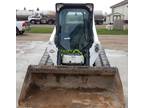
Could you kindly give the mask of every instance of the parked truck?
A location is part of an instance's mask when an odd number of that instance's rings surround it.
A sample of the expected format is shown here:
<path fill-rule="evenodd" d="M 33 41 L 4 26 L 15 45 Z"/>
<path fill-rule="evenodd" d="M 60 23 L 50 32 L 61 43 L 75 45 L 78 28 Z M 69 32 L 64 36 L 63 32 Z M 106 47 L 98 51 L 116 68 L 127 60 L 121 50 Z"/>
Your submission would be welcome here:
<path fill-rule="evenodd" d="M 101 12 L 103 11 L 95 11 L 94 15 L 95 19 L 95 24 L 98 25 L 102 25 L 106 19 L 105 15 Z"/>
<path fill-rule="evenodd" d="M 16 35 L 23 34 L 26 30 L 30 30 L 30 25 L 28 21 L 16 21 Z"/>
<path fill-rule="evenodd" d="M 53 15 L 32 15 L 28 17 L 28 21 L 32 24 L 55 24 L 55 16 Z"/>

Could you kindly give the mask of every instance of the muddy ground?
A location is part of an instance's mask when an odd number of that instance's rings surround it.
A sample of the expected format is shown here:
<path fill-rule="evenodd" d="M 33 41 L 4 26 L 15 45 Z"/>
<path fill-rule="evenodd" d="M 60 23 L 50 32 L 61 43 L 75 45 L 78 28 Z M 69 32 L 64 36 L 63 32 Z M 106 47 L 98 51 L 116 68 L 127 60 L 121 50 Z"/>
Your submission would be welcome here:
<path fill-rule="evenodd" d="M 126 35 L 99 35 L 99 38 L 101 42 L 103 47 L 109 49 L 121 50 L 128 51 L 127 48 L 128 50 L 128 36 Z M 40 34 L 36 33 L 38 34 L 30 33 L 26 33 L 23 35 L 17 36 L 16 40 L 19 41 L 47 41 L 49 39 L 50 35 L 51 34 Z"/>
<path fill-rule="evenodd" d="M 17 101 L 18 99 L 22 85 L 24 79 L 25 73 L 26 75 L 27 66 L 30 64 L 38 64 L 39 61 L 43 54 L 45 49 L 47 46 L 47 42 L 50 36 L 50 34 L 39 34 L 25 33 L 25 34 L 21 36 L 17 36 L 16 39 L 16 77 L 17 77 L 16 81 L 17 87 L 16 91 L 17 95 Z M 127 80 L 128 72 L 128 52 L 127 54 L 128 48 L 128 38 L 127 36 L 119 35 L 120 36 L 112 35 L 114 36 L 102 35 L 104 36 L 99 36 L 99 38 L 103 46 L 106 50 L 106 53 L 110 62 L 111 65 L 113 66 L 117 66 L 119 69 L 120 74 L 122 81 L 124 91 L 126 102 L 126 108 L 127 108 L 127 94 L 128 87 L 127 89 L 128 83 L 127 85 L 128 78 Z"/>

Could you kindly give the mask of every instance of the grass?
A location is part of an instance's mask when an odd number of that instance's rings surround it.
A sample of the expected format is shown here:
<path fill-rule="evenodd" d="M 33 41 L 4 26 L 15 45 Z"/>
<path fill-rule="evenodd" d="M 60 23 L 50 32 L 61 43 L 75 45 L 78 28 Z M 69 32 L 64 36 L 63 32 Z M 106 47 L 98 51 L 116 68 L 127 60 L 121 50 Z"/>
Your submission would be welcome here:
<path fill-rule="evenodd" d="M 103 28 L 104 29 L 97 29 L 98 36 L 99 35 L 128 35 L 128 30 L 115 30 L 117 29 L 112 30 L 108 30 Z M 46 27 L 31 27 L 31 30 L 26 32 L 33 33 L 52 33 L 53 29 L 54 28 Z"/>
<path fill-rule="evenodd" d="M 42 27 L 31 27 L 31 30 L 27 32 L 32 33 L 52 33 L 53 29 L 54 28 Z"/>
<path fill-rule="evenodd" d="M 119 30 L 115 29 L 113 30 L 101 29 L 97 29 L 98 36 L 99 35 L 128 35 L 128 30 Z"/>

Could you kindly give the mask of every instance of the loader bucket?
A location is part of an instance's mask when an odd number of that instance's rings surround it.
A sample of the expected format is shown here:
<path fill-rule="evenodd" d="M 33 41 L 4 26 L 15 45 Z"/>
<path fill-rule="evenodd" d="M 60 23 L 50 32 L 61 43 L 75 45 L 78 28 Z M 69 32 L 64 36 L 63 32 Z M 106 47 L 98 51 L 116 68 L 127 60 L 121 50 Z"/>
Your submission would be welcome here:
<path fill-rule="evenodd" d="M 122 86 L 118 71 L 118 69 L 113 67 L 105 67 L 107 68 L 101 67 L 96 67 L 72 66 L 57 66 L 37 65 L 30 65 L 27 72 L 19 99 L 19 108 L 124 108 L 124 98 Z"/>

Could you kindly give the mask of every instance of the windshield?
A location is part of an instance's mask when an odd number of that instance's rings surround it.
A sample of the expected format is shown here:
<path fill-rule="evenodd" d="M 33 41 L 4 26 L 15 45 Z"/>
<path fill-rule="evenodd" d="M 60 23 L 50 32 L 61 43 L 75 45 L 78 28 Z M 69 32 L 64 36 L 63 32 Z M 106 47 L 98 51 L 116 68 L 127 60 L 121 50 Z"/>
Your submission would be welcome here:
<path fill-rule="evenodd" d="M 88 32 L 90 27 L 89 20 L 89 12 L 85 9 L 64 9 L 60 12 L 59 16 L 59 20 L 60 34 L 59 32 L 60 40 L 60 44 L 64 49 L 68 50 L 72 50 L 77 49 L 81 50 L 88 45 L 90 38 L 89 39 L 89 34 Z"/>

